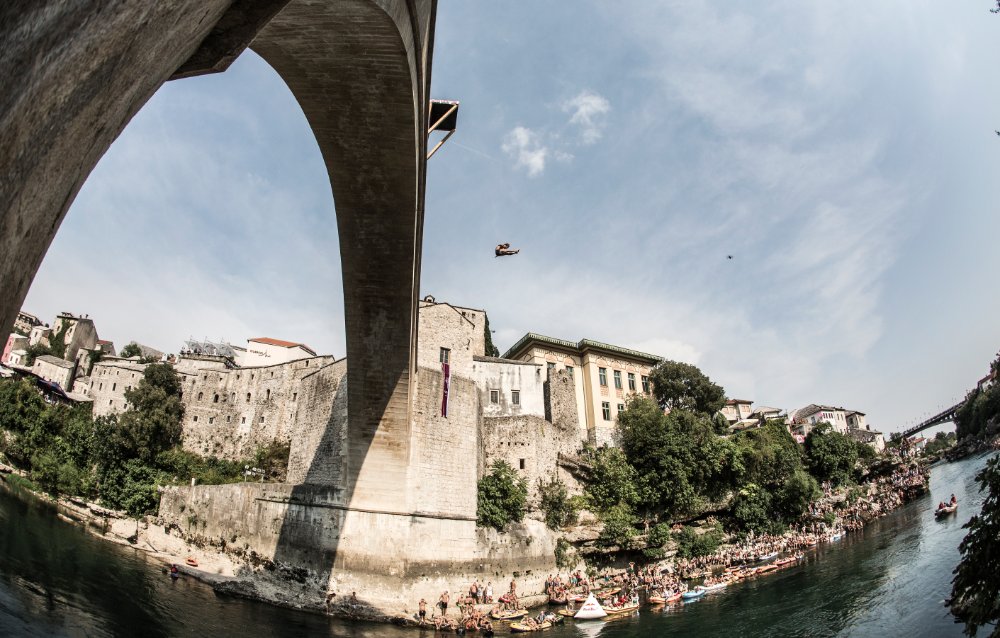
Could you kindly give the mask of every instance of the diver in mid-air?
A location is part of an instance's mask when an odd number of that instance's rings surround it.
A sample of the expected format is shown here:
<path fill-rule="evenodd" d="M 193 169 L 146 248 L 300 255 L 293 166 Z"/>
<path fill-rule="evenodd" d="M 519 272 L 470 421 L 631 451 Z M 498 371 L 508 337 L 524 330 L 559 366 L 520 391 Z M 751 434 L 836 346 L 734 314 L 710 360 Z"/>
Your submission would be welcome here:
<path fill-rule="evenodd" d="M 495 249 L 495 256 L 497 257 L 515 255 L 519 253 L 519 249 L 510 249 L 510 243 L 503 243 L 497 245 Z"/>

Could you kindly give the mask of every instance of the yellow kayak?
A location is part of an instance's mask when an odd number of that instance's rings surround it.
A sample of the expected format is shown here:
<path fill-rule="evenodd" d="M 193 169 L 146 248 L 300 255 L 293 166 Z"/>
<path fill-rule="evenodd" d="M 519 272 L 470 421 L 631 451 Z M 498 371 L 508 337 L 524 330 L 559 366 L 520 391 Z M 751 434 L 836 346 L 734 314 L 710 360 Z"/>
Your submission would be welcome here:
<path fill-rule="evenodd" d="M 529 613 L 525 610 L 510 610 L 512 611 L 495 612 L 491 612 L 490 616 L 496 620 L 505 620 L 507 621 L 520 619 Z"/>
<path fill-rule="evenodd" d="M 549 628 L 553 625 L 549 620 L 538 624 L 532 627 L 524 623 L 510 623 L 510 629 L 512 633 L 524 633 L 544 630 Z"/>

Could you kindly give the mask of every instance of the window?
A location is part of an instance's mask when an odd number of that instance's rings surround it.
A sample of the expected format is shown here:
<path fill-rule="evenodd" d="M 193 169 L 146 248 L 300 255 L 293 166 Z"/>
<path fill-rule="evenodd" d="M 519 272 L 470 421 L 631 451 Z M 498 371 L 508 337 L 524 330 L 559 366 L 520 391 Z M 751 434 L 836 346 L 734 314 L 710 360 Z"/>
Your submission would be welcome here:
<path fill-rule="evenodd" d="M 623 388 L 621 375 L 621 371 L 615 369 L 613 372 L 615 389 L 620 390 Z"/>
<path fill-rule="evenodd" d="M 203 393 L 201 392 L 199 392 L 197 396 L 197 400 L 201 401 L 203 397 Z"/>
<path fill-rule="evenodd" d="M 214 422 L 214 417 L 209 417 L 208 423 L 211 424 L 215 423 Z"/>
<path fill-rule="evenodd" d="M 490 390 L 490 400 L 491 404 L 499 404 L 499 400 L 500 392 L 499 390 Z"/>
<path fill-rule="evenodd" d="M 574 376 L 574 370 L 573 366 L 566 365 L 568 366 L 565 366 L 566 371 L 569 376 L 572 377 Z"/>
<path fill-rule="evenodd" d="M 261 423 L 264 423 L 265 417 L 263 416 L 262 415 L 259 419 L 260 424 Z"/>
<path fill-rule="evenodd" d="M 246 418 L 244 415 L 241 420 L 241 424 L 245 424 L 246 422 Z"/>
<path fill-rule="evenodd" d="M 112 391 L 115 391 L 116 389 L 116 385 L 118 384 L 114 383 L 112 387 Z"/>
<path fill-rule="evenodd" d="M 248 404 L 251 400 L 251 393 L 247 393 L 246 398 L 246 402 L 248 402 Z"/>
<path fill-rule="evenodd" d="M 644 393 L 648 394 L 650 391 L 650 387 L 649 380 L 648 376 L 643 375 L 641 378 L 642 389 Z"/>
<path fill-rule="evenodd" d="M 192 421 L 196 423 L 198 420 L 198 416 L 193 416 L 192 419 Z"/>
<path fill-rule="evenodd" d="M 235 392 L 232 392 L 230 397 L 230 401 L 233 402 L 235 402 Z"/>
<path fill-rule="evenodd" d="M 213 398 L 213 403 L 218 403 L 220 398 L 218 394 L 215 394 Z"/>
<path fill-rule="evenodd" d="M 231 421 L 231 416 L 227 415 L 226 420 L 227 423 L 230 423 Z"/>
<path fill-rule="evenodd" d="M 293 392 L 293 401 L 297 400 L 297 392 Z"/>
<path fill-rule="evenodd" d="M 269 400 L 270 398 L 271 390 L 267 388 L 266 393 L 265 400 Z"/>
<path fill-rule="evenodd" d="M 450 363 L 450 349 L 448 348 L 440 347 L 439 360 L 442 363 Z"/>
<path fill-rule="evenodd" d="M 605 387 L 608 385 L 607 380 L 607 372 L 606 368 L 601 367 L 599 370 L 599 382 L 600 386 Z"/>
<path fill-rule="evenodd" d="M 628 387 L 629 391 L 634 392 L 636 391 L 636 382 L 634 373 L 628 373 L 627 375 L 628 383 Z"/>
<path fill-rule="evenodd" d="M 621 403 L 617 404 L 617 412 L 619 416 L 625 409 L 625 405 Z"/>
<path fill-rule="evenodd" d="M 512 405 L 520 405 L 520 395 L 519 390 L 511 390 L 511 401 Z"/>
<path fill-rule="evenodd" d="M 607 421 L 611 421 L 610 408 L 610 402 L 602 402 L 602 408 L 603 420 Z"/>
<path fill-rule="evenodd" d="M 526 460 L 522 458 L 523 459 L 519 459 L 519 469 L 524 470 L 526 467 Z"/>
<path fill-rule="evenodd" d="M 103 383 L 100 383 L 99 390 L 103 390 Z"/>
<path fill-rule="evenodd" d="M 109 406 L 112 406 L 113 404 L 113 400 L 109 400 Z"/>
<path fill-rule="evenodd" d="M 551 372 L 555 370 L 556 366 L 557 365 L 553 362 L 548 362 L 547 365 L 547 371 Z"/>

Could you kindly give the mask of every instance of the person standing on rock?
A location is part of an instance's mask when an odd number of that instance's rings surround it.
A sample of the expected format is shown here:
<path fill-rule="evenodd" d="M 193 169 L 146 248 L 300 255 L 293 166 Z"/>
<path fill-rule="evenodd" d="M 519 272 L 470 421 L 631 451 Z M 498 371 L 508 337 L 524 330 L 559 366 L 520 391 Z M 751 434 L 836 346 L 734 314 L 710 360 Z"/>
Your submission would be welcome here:
<path fill-rule="evenodd" d="M 449 593 L 446 589 L 442 594 L 439 599 L 439 605 L 441 609 L 441 615 L 444 616 L 447 614 L 447 609 L 450 599 Z"/>
<path fill-rule="evenodd" d="M 423 598 L 421 598 L 418 604 L 418 609 L 419 623 L 422 627 L 425 623 L 426 619 L 426 611 L 427 601 Z"/>

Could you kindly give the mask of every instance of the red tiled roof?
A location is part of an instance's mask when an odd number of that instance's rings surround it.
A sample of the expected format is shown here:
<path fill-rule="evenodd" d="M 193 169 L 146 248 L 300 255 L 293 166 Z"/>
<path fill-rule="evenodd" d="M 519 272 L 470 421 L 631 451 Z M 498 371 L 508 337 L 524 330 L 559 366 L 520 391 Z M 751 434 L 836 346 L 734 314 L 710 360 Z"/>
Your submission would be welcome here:
<path fill-rule="evenodd" d="M 249 339 L 250 342 L 254 342 L 281 347 L 290 348 L 299 347 L 314 355 L 317 354 L 310 348 L 304 344 L 280 340 L 271 338 L 262 337 L 258 338 Z"/>

